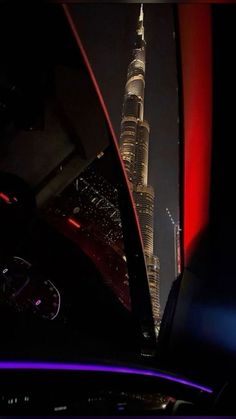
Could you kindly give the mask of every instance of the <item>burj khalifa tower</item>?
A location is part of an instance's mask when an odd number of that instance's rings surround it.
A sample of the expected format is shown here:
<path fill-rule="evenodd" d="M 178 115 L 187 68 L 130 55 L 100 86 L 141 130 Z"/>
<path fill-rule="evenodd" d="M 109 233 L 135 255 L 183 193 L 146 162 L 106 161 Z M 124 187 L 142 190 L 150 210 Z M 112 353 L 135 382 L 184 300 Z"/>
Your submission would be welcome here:
<path fill-rule="evenodd" d="M 150 293 L 152 305 L 153 316 L 156 330 L 158 333 L 160 322 L 160 291 L 159 276 L 160 266 L 158 257 L 154 255 L 154 188 L 148 184 L 149 135 L 150 131 L 149 123 L 144 118 L 145 67 L 146 44 L 144 36 L 144 20 L 143 5 L 141 5 L 135 43 L 132 55 L 132 59 L 128 67 L 123 106 L 120 141 L 120 149 L 135 202 L 141 230 L 144 249 Z"/>

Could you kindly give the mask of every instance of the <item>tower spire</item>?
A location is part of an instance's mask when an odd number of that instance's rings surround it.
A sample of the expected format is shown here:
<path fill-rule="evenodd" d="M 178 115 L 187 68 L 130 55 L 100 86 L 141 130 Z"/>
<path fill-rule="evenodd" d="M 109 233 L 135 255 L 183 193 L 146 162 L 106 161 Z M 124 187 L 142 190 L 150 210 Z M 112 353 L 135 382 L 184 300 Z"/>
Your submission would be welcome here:
<path fill-rule="evenodd" d="M 144 19 L 143 4 L 142 3 L 140 7 L 140 11 L 139 18 L 138 27 L 137 31 L 138 35 L 141 35 L 143 41 L 144 39 L 144 27 L 143 23 Z"/>
<path fill-rule="evenodd" d="M 140 9 L 139 21 L 143 21 L 144 14 L 143 13 L 143 4 L 141 4 Z"/>

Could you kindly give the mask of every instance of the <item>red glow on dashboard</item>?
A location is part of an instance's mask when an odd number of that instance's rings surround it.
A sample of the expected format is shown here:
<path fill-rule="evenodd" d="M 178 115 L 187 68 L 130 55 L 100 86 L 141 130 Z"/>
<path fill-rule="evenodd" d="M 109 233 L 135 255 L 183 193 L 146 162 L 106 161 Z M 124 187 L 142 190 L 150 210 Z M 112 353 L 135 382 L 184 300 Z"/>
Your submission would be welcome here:
<path fill-rule="evenodd" d="M 81 224 L 73 219 L 71 217 L 70 219 L 69 217 L 68 222 L 74 226 L 78 229 L 82 228 L 81 227 Z"/>
<path fill-rule="evenodd" d="M 10 203 L 10 199 L 7 195 L 2 192 L 0 192 L 0 198 L 2 198 L 6 203 Z"/>
<path fill-rule="evenodd" d="M 181 4 L 179 10 L 180 45 L 181 49 L 183 93 L 184 145 L 184 193 L 183 214 L 184 246 L 185 266 L 196 244 L 196 240 L 208 222 L 209 210 L 210 177 L 211 163 L 212 110 L 212 51 L 211 28 L 211 10 L 210 5 L 190 4 Z"/>

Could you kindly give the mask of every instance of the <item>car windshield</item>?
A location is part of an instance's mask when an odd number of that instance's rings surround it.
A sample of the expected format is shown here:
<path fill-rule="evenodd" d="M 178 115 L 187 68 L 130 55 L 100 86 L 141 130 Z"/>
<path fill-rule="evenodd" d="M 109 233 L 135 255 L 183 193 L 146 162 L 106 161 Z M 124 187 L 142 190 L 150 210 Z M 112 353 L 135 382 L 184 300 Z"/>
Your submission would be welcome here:
<path fill-rule="evenodd" d="M 9 6 L 3 5 L 0 17 L 1 44 L 0 99 L 0 221 L 1 225 L 0 248 L 0 310 L 2 321 L 0 356 L 2 360 L 16 359 L 64 361 L 77 361 L 83 357 L 123 358 L 154 355 L 161 319 L 171 284 L 180 272 L 180 233 L 178 199 L 178 93 L 176 72 L 174 18 L 171 6 L 147 5 L 141 8 L 137 5 L 70 5 L 46 4 L 34 6 L 16 6 L 16 13 L 12 14 Z M 144 70 L 147 59 L 147 76 Z"/>

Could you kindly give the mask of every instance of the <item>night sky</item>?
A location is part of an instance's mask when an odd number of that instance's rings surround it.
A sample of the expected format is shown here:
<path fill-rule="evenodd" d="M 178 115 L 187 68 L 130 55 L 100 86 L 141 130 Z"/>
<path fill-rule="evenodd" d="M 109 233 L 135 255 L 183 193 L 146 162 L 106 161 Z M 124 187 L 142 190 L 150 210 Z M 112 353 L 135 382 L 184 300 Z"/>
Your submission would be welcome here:
<path fill-rule="evenodd" d="M 160 274 L 161 288 L 161 303 L 163 308 L 166 301 L 171 284 L 174 278 L 174 254 L 173 227 L 166 213 L 166 206 L 171 212 L 174 219 L 178 220 L 179 207 L 178 198 L 178 115 L 177 79 L 173 15 L 172 6 L 167 4 L 144 4 L 144 16 L 145 38 L 147 43 L 146 66 L 145 117 L 150 124 L 149 175 L 149 183 L 154 187 L 156 196 L 155 205 L 155 253 L 160 257 L 161 270 Z M 124 89 L 128 65 L 130 61 L 134 42 L 136 26 L 139 13 L 139 4 L 78 4 L 72 6 L 79 33 L 87 52 L 88 56 L 106 103 L 117 138 L 119 138 L 121 117 Z"/>

